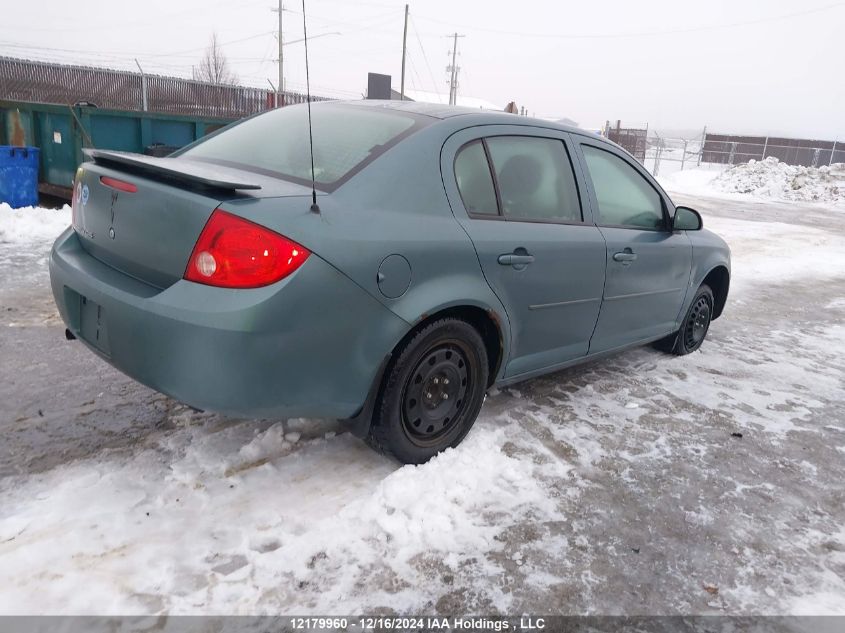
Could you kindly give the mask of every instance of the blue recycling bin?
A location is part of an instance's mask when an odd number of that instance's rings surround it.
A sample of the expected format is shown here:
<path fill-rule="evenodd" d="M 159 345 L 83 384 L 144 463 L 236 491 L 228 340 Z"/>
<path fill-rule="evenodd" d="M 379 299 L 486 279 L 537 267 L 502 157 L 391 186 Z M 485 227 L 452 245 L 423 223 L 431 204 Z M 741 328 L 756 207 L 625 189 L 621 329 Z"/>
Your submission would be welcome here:
<path fill-rule="evenodd" d="M 39 149 L 34 147 L 22 147 L 0 146 L 0 203 L 6 202 L 13 208 L 36 206 L 38 202 L 38 191 Z"/>

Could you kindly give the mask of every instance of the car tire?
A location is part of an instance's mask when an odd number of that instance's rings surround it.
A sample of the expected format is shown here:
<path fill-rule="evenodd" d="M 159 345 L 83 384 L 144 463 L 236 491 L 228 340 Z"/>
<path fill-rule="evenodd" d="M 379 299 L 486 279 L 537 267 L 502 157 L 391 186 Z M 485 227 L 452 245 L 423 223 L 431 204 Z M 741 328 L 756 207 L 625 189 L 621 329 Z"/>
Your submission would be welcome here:
<path fill-rule="evenodd" d="M 699 349 L 707 335 L 712 318 L 714 306 L 714 296 L 710 286 L 702 284 L 694 296 L 679 330 L 672 335 L 658 342 L 657 347 L 662 350 L 679 356 L 691 353 Z"/>
<path fill-rule="evenodd" d="M 444 318 L 431 323 L 412 335 L 397 351 L 384 376 L 366 442 L 373 448 L 406 464 L 421 464 L 445 449 L 457 446 L 466 436 L 476 419 L 483 403 L 488 383 L 488 360 L 484 343 L 478 331 L 467 322 L 452 318 Z"/>

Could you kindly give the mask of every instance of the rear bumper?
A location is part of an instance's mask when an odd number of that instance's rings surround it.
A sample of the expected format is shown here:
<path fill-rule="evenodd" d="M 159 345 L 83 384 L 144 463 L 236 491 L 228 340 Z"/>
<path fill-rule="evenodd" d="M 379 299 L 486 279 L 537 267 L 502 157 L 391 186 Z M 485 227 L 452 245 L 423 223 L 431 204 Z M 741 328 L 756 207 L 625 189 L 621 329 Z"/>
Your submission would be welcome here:
<path fill-rule="evenodd" d="M 50 257 L 50 274 L 53 293 L 62 318 L 70 331 L 105 360 L 139 382 L 194 407 L 233 415 L 262 416 L 352 417 L 362 406 L 381 362 L 407 330 L 408 325 L 345 276 L 313 254 L 298 271 L 285 280 L 264 288 L 240 290 L 214 288 L 181 280 L 162 291 L 130 277 L 90 257 L 70 228 L 57 239 Z M 88 307 L 96 303 L 98 316 L 82 305 L 83 296 Z"/>

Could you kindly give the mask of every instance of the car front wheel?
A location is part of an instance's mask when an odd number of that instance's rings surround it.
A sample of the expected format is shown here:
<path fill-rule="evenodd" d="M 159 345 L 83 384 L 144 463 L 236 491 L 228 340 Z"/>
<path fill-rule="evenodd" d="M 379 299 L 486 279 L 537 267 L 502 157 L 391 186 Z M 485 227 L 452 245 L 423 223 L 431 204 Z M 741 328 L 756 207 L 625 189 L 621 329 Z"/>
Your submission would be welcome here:
<path fill-rule="evenodd" d="M 488 361 L 483 339 L 470 324 L 458 319 L 444 318 L 428 325 L 416 333 L 398 350 L 385 375 L 367 440 L 372 447 L 407 464 L 420 464 L 447 448 L 457 446 L 470 430 L 481 408 L 488 382 Z"/>
<path fill-rule="evenodd" d="M 665 350 L 678 355 L 686 355 L 699 349 L 707 335 L 712 318 L 714 305 L 714 294 L 708 285 L 702 283 L 693 299 L 683 322 L 677 333 L 660 342 L 658 346 Z"/>

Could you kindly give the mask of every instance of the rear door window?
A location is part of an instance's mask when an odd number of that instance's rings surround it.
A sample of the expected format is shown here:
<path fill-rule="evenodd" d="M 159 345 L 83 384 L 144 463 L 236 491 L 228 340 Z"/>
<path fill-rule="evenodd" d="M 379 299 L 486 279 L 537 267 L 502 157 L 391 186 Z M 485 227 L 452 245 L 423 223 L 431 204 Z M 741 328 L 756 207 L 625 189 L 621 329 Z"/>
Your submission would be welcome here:
<path fill-rule="evenodd" d="M 498 186 L 503 216 L 510 220 L 581 223 L 582 215 L 578 192 L 571 162 L 563 140 L 526 136 L 499 136 L 486 139 Z"/>
<path fill-rule="evenodd" d="M 599 225 L 656 230 L 661 229 L 665 226 L 662 201 L 658 192 L 630 165 L 626 161 L 610 152 L 588 145 L 581 145 L 598 202 L 599 212 Z"/>
<path fill-rule="evenodd" d="M 461 197 L 467 212 L 471 214 L 490 215 L 494 216 L 498 214 L 497 201 L 492 177 L 482 141 L 478 140 L 464 146 L 459 152 L 455 160 L 454 168 L 456 180 Z"/>

